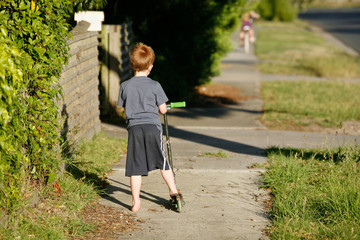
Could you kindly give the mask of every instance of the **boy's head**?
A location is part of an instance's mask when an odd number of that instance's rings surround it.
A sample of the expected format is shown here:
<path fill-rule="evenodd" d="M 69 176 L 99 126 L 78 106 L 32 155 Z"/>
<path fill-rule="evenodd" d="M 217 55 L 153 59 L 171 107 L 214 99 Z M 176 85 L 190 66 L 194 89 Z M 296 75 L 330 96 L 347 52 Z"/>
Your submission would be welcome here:
<path fill-rule="evenodd" d="M 250 19 L 250 14 L 248 13 L 244 13 L 242 16 L 242 21 L 245 22 L 249 21 Z"/>
<path fill-rule="evenodd" d="M 155 59 L 155 55 L 153 49 L 150 47 L 142 43 L 137 43 L 133 48 L 130 53 L 130 67 L 135 71 L 144 71 L 148 69 L 151 65 L 153 65 Z"/>

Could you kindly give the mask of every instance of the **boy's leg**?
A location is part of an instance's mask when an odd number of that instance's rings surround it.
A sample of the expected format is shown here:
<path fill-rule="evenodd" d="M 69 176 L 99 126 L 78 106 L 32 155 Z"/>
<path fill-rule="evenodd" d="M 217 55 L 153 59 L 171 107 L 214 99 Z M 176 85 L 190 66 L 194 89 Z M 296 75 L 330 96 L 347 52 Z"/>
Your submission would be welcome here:
<path fill-rule="evenodd" d="M 254 43 L 255 41 L 255 37 L 253 29 L 249 30 L 249 38 L 251 43 Z"/>
<path fill-rule="evenodd" d="M 171 169 L 169 170 L 160 170 L 162 176 L 168 186 L 169 190 L 169 192 L 170 196 L 174 195 L 178 193 L 175 183 L 175 181 L 173 173 Z"/>
<path fill-rule="evenodd" d="M 130 177 L 130 182 L 132 194 L 132 206 L 131 210 L 134 212 L 136 212 L 140 210 L 141 209 L 140 194 L 142 180 L 142 176 L 140 175 L 135 175 Z"/>
<path fill-rule="evenodd" d="M 240 34 L 240 45 L 243 46 L 244 45 L 244 41 L 245 35 L 244 31 L 241 29 Z"/>

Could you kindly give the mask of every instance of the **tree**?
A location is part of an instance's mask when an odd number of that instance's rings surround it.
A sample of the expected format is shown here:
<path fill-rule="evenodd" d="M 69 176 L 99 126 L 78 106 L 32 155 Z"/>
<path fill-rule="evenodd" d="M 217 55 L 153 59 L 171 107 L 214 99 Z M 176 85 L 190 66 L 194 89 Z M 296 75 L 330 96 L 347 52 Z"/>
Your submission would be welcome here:
<path fill-rule="evenodd" d="M 135 1 L 109 1 L 107 8 L 105 10 L 105 23 L 120 23 L 131 20 L 133 24 L 135 39 L 136 42 L 143 42 L 149 45 L 154 49 L 156 56 L 153 72 L 150 77 L 160 82 L 171 99 L 171 101 L 185 100 L 194 87 L 203 83 L 209 82 L 211 77 L 219 73 L 219 64 L 222 58 L 231 49 L 230 36 L 230 32 L 237 26 L 245 0 L 173 0 L 169 1 L 155 0 L 151 1 L 143 0 L 137 0 Z"/>
<path fill-rule="evenodd" d="M 258 8 L 260 15 L 265 19 L 269 20 L 292 21 L 297 18 L 297 16 L 298 12 L 304 8 L 308 4 L 312 2 L 314 0 L 261 0 L 259 5 Z"/>
<path fill-rule="evenodd" d="M 97 10 L 101 9 L 106 6 L 107 2 L 106 0 L 74 0 L 73 3 L 73 11 L 75 12 L 89 10 Z"/>

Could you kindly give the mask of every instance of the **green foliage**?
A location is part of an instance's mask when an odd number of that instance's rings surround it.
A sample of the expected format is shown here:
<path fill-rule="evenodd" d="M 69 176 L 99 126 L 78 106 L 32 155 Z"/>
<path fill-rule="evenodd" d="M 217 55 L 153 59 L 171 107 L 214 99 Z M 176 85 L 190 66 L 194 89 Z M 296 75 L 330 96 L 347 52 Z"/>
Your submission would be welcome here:
<path fill-rule="evenodd" d="M 291 21 L 293 21 L 297 16 L 299 8 L 301 5 L 299 0 L 295 0 L 291 1 L 287 0 L 261 0 L 261 1 L 258 7 L 259 12 L 262 18 L 269 20 Z"/>
<path fill-rule="evenodd" d="M 149 45 L 154 49 L 156 56 L 155 64 L 150 77 L 160 82 L 168 95 L 172 101 L 184 100 L 194 88 L 196 86 L 210 81 L 210 78 L 218 73 L 219 64 L 222 58 L 231 47 L 230 36 L 230 32 L 237 25 L 241 15 L 242 7 L 245 1 L 241 0 L 228 0 L 224 1 L 214 0 L 210 1 L 206 0 L 190 1 L 192 0 L 153 1 L 140 0 L 136 1 L 127 1 L 122 4 L 114 11 L 115 5 L 109 3 L 106 14 L 108 19 L 117 19 L 117 21 L 132 20 L 134 29 L 135 41 L 143 42 Z M 112 15 L 113 11 L 117 13 L 117 18 Z"/>
<path fill-rule="evenodd" d="M 31 208 L 22 203 L 22 208 L 10 213 L 8 223 L 0 225 L 0 239 L 87 239 L 86 232 L 95 231 L 99 223 L 98 218 L 87 218 L 84 214 L 83 210 L 88 207 L 97 202 L 100 193 L 99 188 L 107 183 L 105 178 L 106 174 L 111 168 L 114 162 L 118 162 L 120 153 L 126 152 L 126 139 L 118 139 L 106 137 L 102 132 L 91 140 L 80 143 L 76 153 L 75 152 L 72 156 L 70 169 L 72 173 L 66 172 L 57 179 L 56 184 L 48 184 L 42 189 L 40 202 L 36 208 Z M 117 221 L 126 221 L 130 219 L 118 219 Z"/>
<path fill-rule="evenodd" d="M 0 95 L 1 99 L 0 106 L 0 126 L 1 128 L 0 135 L 0 203 L 4 206 L 8 206 L 12 198 L 18 199 L 20 190 L 19 185 L 19 180 L 22 180 L 24 176 L 18 171 L 22 163 L 26 162 L 26 158 L 21 150 L 22 140 L 22 132 L 23 126 L 19 118 L 24 117 L 24 112 L 18 110 L 21 110 L 21 103 L 18 98 L 18 93 L 25 85 L 22 80 L 23 78 L 23 71 L 15 64 L 25 60 L 19 49 L 12 47 L 10 42 L 6 40 L 7 34 L 7 30 L 2 27 L 1 29 L 0 44 L 0 51 L 2 54 L 0 57 L 1 70 L 0 71 Z M 18 161 L 13 161 L 13 159 L 18 159 Z"/>
<path fill-rule="evenodd" d="M 73 2 L 74 8 L 74 12 L 89 10 L 97 10 L 101 9 L 106 5 L 107 1 L 108 0 L 74 0 Z"/>
<path fill-rule="evenodd" d="M 273 148 L 267 149 L 270 165 L 264 177 L 264 187 L 271 188 L 273 199 L 271 212 L 273 223 L 270 230 L 271 238 L 274 239 L 357 239 L 360 233 L 360 197 L 359 199 L 360 179 L 359 161 L 360 159 L 360 145 L 346 146 L 333 149 L 320 149 L 308 150 L 287 148 L 283 149 Z"/>
<path fill-rule="evenodd" d="M 292 2 L 299 10 L 303 10 L 305 9 L 315 1 L 313 0 L 292 0 Z"/>
<path fill-rule="evenodd" d="M 71 1 L 56 0 L 50 1 L 43 0 L 31 1 L 21 1 L 5 0 L 0 2 L 0 9 L 1 32 L 0 41 L 2 69 L 0 79 L 1 83 L 0 94 L 1 101 L 0 109 L 1 113 L 0 122 L 1 131 L 0 136 L 1 141 L 0 148 L 0 205 L 8 210 L 15 205 L 17 200 L 29 195 L 26 188 L 33 184 L 40 185 L 50 179 L 54 179 L 59 165 L 58 151 L 59 147 L 58 120 L 58 108 L 56 100 L 60 95 L 61 91 L 58 81 L 62 69 L 68 58 L 68 48 L 66 44 L 69 28 L 66 19 L 72 8 Z"/>
<path fill-rule="evenodd" d="M 269 20 L 273 19 L 274 11 L 273 1 L 271 0 L 262 0 L 258 7 L 258 10 L 262 18 L 265 19 Z"/>

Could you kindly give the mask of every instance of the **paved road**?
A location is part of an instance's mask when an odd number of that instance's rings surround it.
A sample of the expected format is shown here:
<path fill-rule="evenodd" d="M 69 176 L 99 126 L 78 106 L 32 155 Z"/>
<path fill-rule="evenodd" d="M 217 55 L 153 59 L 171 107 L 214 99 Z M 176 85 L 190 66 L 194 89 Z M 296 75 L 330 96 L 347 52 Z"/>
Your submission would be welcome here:
<path fill-rule="evenodd" d="M 312 9 L 300 14 L 299 17 L 304 20 L 306 20 L 320 27 L 326 31 L 334 36 L 348 46 L 360 53 L 360 8 L 349 8 L 345 9 Z"/>

